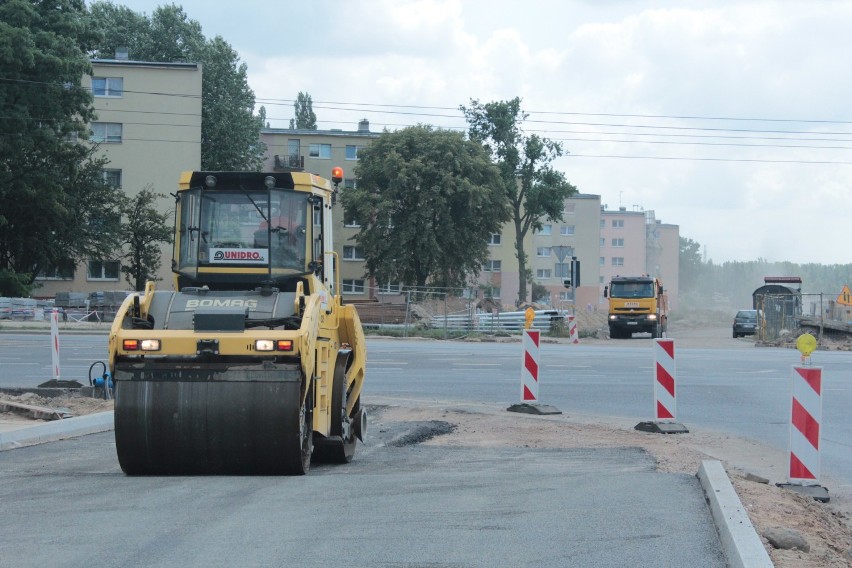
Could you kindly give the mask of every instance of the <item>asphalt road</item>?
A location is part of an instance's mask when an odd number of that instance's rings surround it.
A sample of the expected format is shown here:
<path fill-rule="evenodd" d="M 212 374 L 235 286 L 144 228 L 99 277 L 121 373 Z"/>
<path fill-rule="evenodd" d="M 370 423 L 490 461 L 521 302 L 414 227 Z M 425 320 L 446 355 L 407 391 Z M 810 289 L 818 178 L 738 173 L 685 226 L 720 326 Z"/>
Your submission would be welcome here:
<path fill-rule="evenodd" d="M 721 348 L 680 348 L 681 341 L 675 338 L 678 394 L 677 420 L 692 428 L 704 428 L 757 440 L 786 452 L 789 438 L 790 380 L 793 365 L 799 363 L 799 352 L 787 349 L 754 347 L 747 341 L 723 337 L 709 344 L 726 346 Z M 365 384 L 365 396 L 395 396 L 415 399 L 510 404 L 520 400 L 521 343 L 469 343 L 465 342 L 373 339 L 368 339 L 369 379 Z M 650 340 L 638 338 L 594 345 L 542 344 L 539 401 L 555 406 L 564 412 L 642 420 L 653 419 L 653 353 Z M 821 452 L 823 473 L 839 481 L 836 490 L 852 493 L 852 356 L 852 352 L 818 351 L 813 356 L 814 364 L 822 366 L 824 383 L 822 445 Z M 51 350 L 49 336 L 0 333 L 0 387 L 34 386 L 51 377 Z M 61 377 L 87 383 L 90 364 L 107 360 L 105 335 L 61 335 Z"/>
<path fill-rule="evenodd" d="M 126 477 L 117 466 L 112 432 L 0 452 L 0 565 L 20 567 L 203 566 L 366 566 L 384 568 L 447 567 L 598 567 L 726 566 L 722 549 L 702 491 L 694 475 L 657 473 L 653 457 L 635 448 L 555 450 L 398 445 L 405 433 L 416 439 L 434 425 L 384 422 L 379 412 L 367 442 L 350 465 L 316 467 L 305 477 Z"/>

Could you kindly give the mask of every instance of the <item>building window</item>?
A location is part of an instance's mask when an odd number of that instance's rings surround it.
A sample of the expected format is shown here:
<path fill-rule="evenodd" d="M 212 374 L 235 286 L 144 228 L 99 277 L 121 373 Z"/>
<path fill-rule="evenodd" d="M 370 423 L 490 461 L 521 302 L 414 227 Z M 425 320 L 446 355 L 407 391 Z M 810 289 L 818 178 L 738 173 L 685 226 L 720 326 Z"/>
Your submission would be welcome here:
<path fill-rule="evenodd" d="M 501 234 L 499 233 L 492 233 L 490 236 L 488 244 L 491 245 L 500 245 L 501 243 Z"/>
<path fill-rule="evenodd" d="M 50 266 L 45 269 L 40 271 L 37 276 L 37 280 L 73 280 L 75 272 L 75 265 L 73 261 L 69 260 L 61 261 L 56 266 Z"/>
<path fill-rule="evenodd" d="M 345 294 L 364 294 L 364 279 L 342 279 L 342 292 Z"/>
<path fill-rule="evenodd" d="M 536 233 L 537 235 L 548 236 L 552 234 L 552 225 L 543 225 Z"/>
<path fill-rule="evenodd" d="M 612 266 L 623 266 L 624 264 L 624 257 L 612 257 Z"/>
<path fill-rule="evenodd" d="M 358 146 L 352 145 L 346 145 L 345 150 L 345 160 L 358 160 Z"/>
<path fill-rule="evenodd" d="M 555 263 L 554 268 L 555 276 L 558 278 L 570 278 L 570 263 Z"/>
<path fill-rule="evenodd" d="M 600 238 L 600 247 L 602 248 L 606 246 L 606 239 L 604 238 Z"/>
<path fill-rule="evenodd" d="M 357 189 L 357 179 L 355 178 L 344 178 L 343 185 L 344 183 L 344 189 Z"/>
<path fill-rule="evenodd" d="M 484 295 L 486 298 L 499 299 L 501 298 L 501 287 L 484 287 L 483 290 Z"/>
<path fill-rule="evenodd" d="M 377 290 L 378 294 L 400 294 L 402 287 L 401 283 L 389 283 L 378 285 Z"/>
<path fill-rule="evenodd" d="M 92 77 L 92 92 L 95 97 L 123 97 L 123 78 L 119 77 Z"/>
<path fill-rule="evenodd" d="M 358 228 L 361 226 L 358 220 L 351 214 L 344 210 L 344 227 L 351 228 Z"/>
<path fill-rule="evenodd" d="M 538 257 L 550 257 L 551 255 L 551 247 L 538 247 L 536 253 Z"/>
<path fill-rule="evenodd" d="M 122 123 L 94 122 L 90 123 L 91 131 L 91 141 L 99 143 L 120 143 L 122 140 Z"/>
<path fill-rule="evenodd" d="M 575 233 L 575 226 L 571 225 L 573 226 L 561 226 L 560 230 L 560 234 L 563 236 L 573 236 Z"/>
<path fill-rule="evenodd" d="M 565 203 L 564 212 L 565 214 L 569 215 L 573 215 L 575 212 L 576 203 L 570 202 L 569 203 Z"/>
<path fill-rule="evenodd" d="M 550 269 L 537 269 L 536 272 L 536 278 L 543 279 L 547 279 L 552 278 L 552 270 Z"/>
<path fill-rule="evenodd" d="M 501 272 L 502 266 L 502 260 L 488 260 L 483 266 L 483 272 Z"/>
<path fill-rule="evenodd" d="M 560 292 L 559 296 L 559 300 L 562 301 L 568 301 L 573 300 L 572 296 L 573 292 L 562 291 L 564 292 Z"/>
<path fill-rule="evenodd" d="M 600 257 L 599 260 L 599 264 L 600 266 L 604 266 L 605 264 L 605 257 Z"/>
<path fill-rule="evenodd" d="M 91 260 L 88 262 L 87 277 L 88 280 L 103 280 L 118 281 L 120 273 L 120 261 L 111 261 Z"/>
<path fill-rule="evenodd" d="M 343 247 L 343 260 L 364 260 L 363 254 L 359 248 L 354 246 L 347 246 L 349 245 Z"/>
<path fill-rule="evenodd" d="M 599 227 L 601 228 L 605 228 L 605 219 L 601 219 L 599 223 Z"/>
<path fill-rule="evenodd" d="M 624 226 L 624 220 L 622 219 L 613 219 L 612 222 L 612 227 L 615 228 L 623 228 Z"/>
<path fill-rule="evenodd" d="M 111 187 L 119 190 L 122 186 L 122 169 L 104 169 L 102 172 L 104 181 Z"/>
<path fill-rule="evenodd" d="M 325 144 L 313 143 L 309 145 L 309 156 L 313 158 L 327 159 L 331 159 L 331 144 Z"/>
<path fill-rule="evenodd" d="M 613 238 L 611 242 L 613 247 L 624 247 L 624 239 L 622 238 Z"/>

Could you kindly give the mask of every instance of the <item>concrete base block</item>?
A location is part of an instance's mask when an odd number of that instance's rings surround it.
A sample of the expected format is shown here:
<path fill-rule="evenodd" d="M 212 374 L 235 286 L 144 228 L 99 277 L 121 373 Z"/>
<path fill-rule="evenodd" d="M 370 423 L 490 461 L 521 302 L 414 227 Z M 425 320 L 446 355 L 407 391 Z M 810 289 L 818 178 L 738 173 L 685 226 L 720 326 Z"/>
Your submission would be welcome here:
<path fill-rule="evenodd" d="M 645 422 L 641 422 L 635 426 L 636 430 L 653 433 L 673 434 L 688 433 L 689 431 L 683 424 L 647 421 Z"/>
<path fill-rule="evenodd" d="M 776 483 L 776 486 L 796 492 L 820 502 L 824 503 L 828 503 L 830 500 L 828 489 L 819 485 L 804 485 L 789 483 Z"/>
<path fill-rule="evenodd" d="M 507 411 L 530 414 L 543 415 L 563 414 L 560 410 L 552 406 L 533 403 L 517 403 L 519 404 L 514 404 L 507 408 Z"/>

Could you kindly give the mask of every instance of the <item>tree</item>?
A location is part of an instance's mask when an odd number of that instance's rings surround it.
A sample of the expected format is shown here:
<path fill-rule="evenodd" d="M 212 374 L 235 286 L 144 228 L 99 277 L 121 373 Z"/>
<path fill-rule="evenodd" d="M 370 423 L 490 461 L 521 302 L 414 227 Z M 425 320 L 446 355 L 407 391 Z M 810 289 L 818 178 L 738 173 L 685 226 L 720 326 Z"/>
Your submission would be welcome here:
<path fill-rule="evenodd" d="M 92 17 L 102 37 L 93 51 L 95 58 L 113 58 L 117 47 L 127 47 L 132 59 L 162 62 L 175 62 L 182 61 L 202 63 L 202 117 L 201 168 L 207 170 L 260 170 L 265 153 L 265 146 L 260 140 L 260 131 L 264 124 L 262 118 L 254 115 L 255 96 L 247 81 L 247 68 L 230 45 L 220 36 L 206 40 L 199 23 L 189 18 L 179 5 L 159 6 L 150 17 L 107 2 L 97 2 L 91 5 Z"/>
<path fill-rule="evenodd" d="M 28 0 L 10 0 L 0 4 L 0 102 L 4 111 L 3 132 L 0 136 L 0 271 L 4 271 L 0 293 L 18 293 L 31 286 L 39 272 L 71 261 L 104 256 L 115 247 L 116 227 L 106 221 L 116 214 L 119 192 L 104 182 L 102 172 L 104 160 L 95 158 L 96 147 L 76 140 L 88 138 L 88 123 L 94 116 L 91 93 L 81 87 L 82 76 L 92 73 L 87 54 L 96 37 L 82 0 L 56 0 L 49 2 L 32 2 Z"/>
<path fill-rule="evenodd" d="M 680 237 L 679 242 L 680 246 L 679 251 L 679 289 L 684 292 L 696 290 L 701 280 L 702 270 L 703 265 L 700 250 L 700 244 L 688 238 Z"/>
<path fill-rule="evenodd" d="M 528 231 L 542 228 L 542 220 L 547 219 L 558 222 L 562 219 L 565 199 L 576 193 L 576 188 L 566 180 L 564 174 L 552 168 L 551 163 L 562 154 L 562 147 L 557 143 L 537 135 L 526 135 L 520 127 L 527 116 L 520 109 L 521 100 L 517 97 L 511 100 L 483 104 L 473 99 L 469 107 L 460 106 L 468 122 L 470 139 L 484 145 L 489 155 L 496 163 L 500 171 L 503 191 L 510 204 L 511 217 L 515 231 L 515 245 L 519 268 L 519 283 L 518 306 L 527 300 L 527 283 L 524 277 L 527 271 L 527 261 L 523 244 Z"/>
<path fill-rule="evenodd" d="M 348 217 L 358 219 L 361 225 L 356 241 L 365 259 L 368 274 L 382 284 L 396 282 L 408 285 L 462 287 L 470 275 L 476 275 L 488 257 L 487 239 L 508 219 L 507 203 L 501 188 L 499 174 L 480 145 L 466 140 L 463 134 L 421 125 L 394 132 L 385 132 L 368 147 L 359 150 L 359 162 L 356 168 L 357 188 L 343 191 L 342 202 Z"/>
<path fill-rule="evenodd" d="M 220 171 L 261 170 L 266 147 L 260 140 L 260 131 L 263 126 L 263 117 L 253 115 L 255 97 L 247 82 L 247 67 L 245 63 L 240 64 L 238 54 L 219 35 L 206 43 L 203 52 L 204 65 L 202 78 L 203 88 L 202 117 L 202 169 Z"/>
<path fill-rule="evenodd" d="M 317 130 L 316 120 L 316 116 L 312 109 L 312 99 L 310 94 L 299 92 L 296 100 L 294 104 L 295 119 L 290 119 L 290 129 L 306 129 Z"/>
<path fill-rule="evenodd" d="M 159 244 L 172 242 L 172 228 L 169 222 L 170 213 L 160 213 L 155 204 L 156 200 L 165 196 L 154 192 L 149 184 L 132 198 L 125 198 L 122 208 L 125 223 L 121 225 L 122 263 L 121 271 L 125 274 L 126 281 L 138 291 L 144 290 L 146 281 L 154 279 L 161 265 L 162 256 Z"/>

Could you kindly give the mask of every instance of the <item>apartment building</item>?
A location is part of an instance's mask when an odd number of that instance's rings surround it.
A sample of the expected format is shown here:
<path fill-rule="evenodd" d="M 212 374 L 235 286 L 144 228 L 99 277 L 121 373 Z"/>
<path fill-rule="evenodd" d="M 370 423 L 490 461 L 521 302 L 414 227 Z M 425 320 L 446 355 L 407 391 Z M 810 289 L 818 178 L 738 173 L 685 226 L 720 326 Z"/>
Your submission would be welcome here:
<path fill-rule="evenodd" d="M 657 220 L 653 210 L 644 211 L 639 208 L 628 210 L 625 206 L 613 211 L 602 209 L 600 215 L 599 302 L 604 303 L 603 290 L 613 276 L 625 276 L 646 274 L 660 278 L 668 292 L 671 309 L 676 307 L 678 298 L 677 292 L 679 259 L 679 229 L 678 225 L 664 224 Z"/>
<path fill-rule="evenodd" d="M 578 194 L 565 200 L 562 220 L 558 222 L 547 220 L 543 222 L 542 228 L 533 235 L 530 250 L 530 266 L 534 281 L 546 289 L 548 295 L 531 299 L 560 309 L 573 305 L 577 307 L 594 306 L 597 301 L 598 263 L 598 231 L 601 199 L 600 195 Z M 565 286 L 564 281 L 570 278 L 570 264 L 573 258 L 580 261 L 580 283 L 572 283 L 570 288 Z M 517 299 L 517 280 L 513 300 Z"/>
<path fill-rule="evenodd" d="M 83 87 L 92 89 L 97 117 L 91 124 L 91 142 L 98 144 L 98 152 L 109 160 L 104 172 L 105 179 L 131 196 L 148 187 L 165 195 L 175 191 L 181 171 L 200 169 L 202 68 L 198 63 L 161 63 L 132 61 L 119 55 L 114 60 L 92 60 L 93 76 L 83 78 Z M 54 267 L 40 274 L 36 281 L 41 286 L 33 292 L 37 297 L 54 297 L 57 292 L 89 292 L 131 289 L 120 270 L 120 260 L 115 259 L 89 259 L 79 264 Z M 166 244 L 163 248 L 163 264 L 157 276 L 162 279 L 160 286 L 170 288 L 172 284 L 170 265 L 171 246 Z M 173 210 L 171 198 L 163 198 L 157 205 L 161 211 Z"/>

